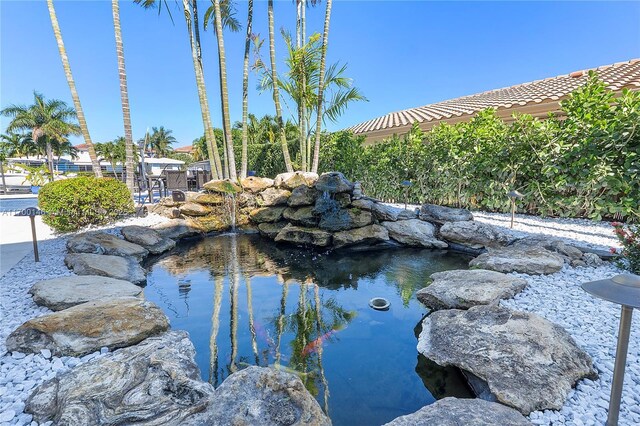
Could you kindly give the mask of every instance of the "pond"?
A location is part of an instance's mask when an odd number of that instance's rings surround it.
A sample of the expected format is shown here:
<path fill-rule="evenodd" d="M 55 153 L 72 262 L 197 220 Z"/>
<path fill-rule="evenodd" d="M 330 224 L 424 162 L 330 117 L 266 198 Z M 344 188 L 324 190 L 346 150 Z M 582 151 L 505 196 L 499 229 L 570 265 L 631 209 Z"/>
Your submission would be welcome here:
<path fill-rule="evenodd" d="M 249 365 L 277 366 L 298 375 L 336 425 L 378 425 L 412 412 L 445 396 L 473 397 L 458 369 L 440 367 L 418 354 L 416 348 L 419 323 L 428 310 L 415 299 L 415 292 L 427 284 L 432 273 L 445 270 L 468 268 L 469 257 L 449 252 L 423 249 L 397 249 L 363 252 L 319 252 L 282 246 L 253 235 L 223 235 L 184 243 L 151 265 L 144 297 L 158 304 L 170 318 L 172 328 L 188 331 L 195 346 L 202 378 L 217 386 L 230 374 Z M 377 311 L 368 306 L 373 297 L 384 297 L 391 303 L 388 311 Z"/>

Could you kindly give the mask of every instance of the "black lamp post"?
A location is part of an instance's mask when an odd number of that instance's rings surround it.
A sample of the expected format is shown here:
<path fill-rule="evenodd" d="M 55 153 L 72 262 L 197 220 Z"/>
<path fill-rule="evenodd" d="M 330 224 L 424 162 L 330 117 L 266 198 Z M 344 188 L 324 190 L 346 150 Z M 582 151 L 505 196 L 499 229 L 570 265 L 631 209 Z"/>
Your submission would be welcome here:
<path fill-rule="evenodd" d="M 594 296 L 618 304 L 622 305 L 613 378 L 607 421 L 606 426 L 617 426 L 619 413 L 630 333 L 633 308 L 640 308 L 640 276 L 629 274 L 621 274 L 608 279 L 600 280 L 582 284 L 583 289 Z"/>
<path fill-rule="evenodd" d="M 510 228 L 512 229 L 514 225 L 514 221 L 516 206 L 516 200 L 520 200 L 525 196 L 516 190 L 512 190 L 507 193 L 507 195 L 510 199 L 511 205 L 511 221 Z"/>
<path fill-rule="evenodd" d="M 401 182 L 401 187 L 402 185 L 404 189 L 405 201 L 405 210 L 407 209 L 408 199 L 408 194 L 409 190 L 412 185 L 412 182 L 408 180 L 406 180 Z"/>
<path fill-rule="evenodd" d="M 35 216 L 45 215 L 43 211 L 38 209 L 34 207 L 30 207 L 25 209 L 24 209 L 16 214 L 15 216 L 22 217 L 28 216 L 30 218 L 33 244 L 34 252 L 34 258 L 35 262 L 39 262 L 39 258 L 38 245 L 36 231 L 35 220 Z"/>

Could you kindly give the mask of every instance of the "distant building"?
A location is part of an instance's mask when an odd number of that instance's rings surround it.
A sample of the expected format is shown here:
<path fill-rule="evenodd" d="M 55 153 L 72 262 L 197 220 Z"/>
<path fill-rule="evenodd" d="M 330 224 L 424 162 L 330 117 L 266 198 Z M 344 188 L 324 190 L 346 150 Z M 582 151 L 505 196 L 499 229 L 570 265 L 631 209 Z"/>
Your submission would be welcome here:
<path fill-rule="evenodd" d="M 498 116 L 507 121 L 512 121 L 512 115 L 517 112 L 531 115 L 535 117 L 545 117 L 550 113 L 560 113 L 560 101 L 568 97 L 570 93 L 586 83 L 589 69 L 568 74 L 458 98 L 392 113 L 358 124 L 349 128 L 356 135 L 365 135 L 367 144 L 381 141 L 396 134 L 401 135 L 409 131 L 414 122 L 419 123 L 419 127 L 425 131 L 440 123 L 454 123 L 467 121 L 483 109 L 495 108 Z M 640 90 L 640 58 L 593 69 L 609 89 L 619 94 L 623 89 Z"/>
<path fill-rule="evenodd" d="M 174 149 L 174 152 L 178 153 L 191 154 L 193 153 L 193 149 L 194 149 L 192 145 L 188 145 L 188 146 L 179 147 Z"/>

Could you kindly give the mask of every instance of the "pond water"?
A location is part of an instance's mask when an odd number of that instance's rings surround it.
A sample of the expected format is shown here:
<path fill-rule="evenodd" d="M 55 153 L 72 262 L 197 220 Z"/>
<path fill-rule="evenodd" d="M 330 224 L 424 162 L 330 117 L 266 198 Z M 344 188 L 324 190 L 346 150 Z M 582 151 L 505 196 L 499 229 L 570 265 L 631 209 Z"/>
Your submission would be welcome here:
<path fill-rule="evenodd" d="M 37 197 L 31 197 L 29 198 L 0 198 L 0 213 L 10 214 L 11 213 L 17 213 L 24 209 L 31 207 L 37 207 L 38 201 Z"/>
<path fill-rule="evenodd" d="M 188 331 L 195 346 L 202 378 L 217 386 L 230 374 L 249 365 L 279 366 L 298 375 L 336 425 L 378 425 L 412 412 L 445 396 L 473 397 L 458 369 L 439 367 L 417 353 L 416 347 L 419 325 L 427 310 L 415 298 L 415 292 L 427 284 L 429 275 L 438 271 L 467 268 L 469 258 L 459 254 L 422 249 L 398 249 L 357 253 L 309 251 L 287 247 L 250 235 L 223 235 L 185 243 L 150 266 L 145 297 L 161 306 L 170 319 L 172 328 Z M 388 311 L 376 311 L 369 307 L 369 299 L 382 296 L 392 303 Z"/>

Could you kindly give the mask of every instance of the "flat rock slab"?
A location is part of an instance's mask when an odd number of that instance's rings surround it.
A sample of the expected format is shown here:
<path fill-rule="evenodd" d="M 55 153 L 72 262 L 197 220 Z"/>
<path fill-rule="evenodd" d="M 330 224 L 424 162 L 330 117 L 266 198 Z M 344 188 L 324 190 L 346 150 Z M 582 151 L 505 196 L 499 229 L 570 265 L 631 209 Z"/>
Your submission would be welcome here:
<path fill-rule="evenodd" d="M 531 422 L 516 410 L 498 403 L 486 401 L 479 399 L 462 399 L 447 397 L 427 406 L 411 414 L 399 417 L 388 423 L 384 426 L 460 426 L 464 425 L 483 426 L 531 426 Z"/>
<path fill-rule="evenodd" d="M 86 276 L 68 276 L 41 281 L 33 285 L 29 291 L 32 296 L 35 303 L 41 306 L 45 306 L 54 311 L 59 311 L 84 303 L 91 301 L 105 298 L 124 297 L 143 297 L 143 292 L 142 288 L 127 281 L 100 276 L 84 275 Z"/>
<path fill-rule="evenodd" d="M 305 388 L 300 379 L 293 374 L 269 368 L 252 366 L 231 375 L 217 388 L 213 397 L 214 402 L 206 413 L 198 419 L 200 424 L 213 425 L 253 425 L 272 426 L 295 425 L 331 425 L 331 422 L 323 412 L 318 403 Z"/>
<path fill-rule="evenodd" d="M 419 218 L 415 210 L 405 209 L 388 205 L 382 203 L 374 202 L 371 204 L 371 208 L 376 218 L 380 221 L 392 221 L 414 219 Z"/>
<path fill-rule="evenodd" d="M 388 231 L 391 238 L 403 244 L 410 246 L 433 248 L 446 248 L 449 246 L 446 242 L 438 240 L 435 235 L 435 228 L 433 224 L 416 219 L 402 220 L 396 222 L 390 221 L 381 223 Z"/>
<path fill-rule="evenodd" d="M 32 319 L 24 323 L 10 334 L 6 342 L 8 350 L 29 353 L 36 353 L 43 349 L 48 349 L 56 356 L 81 356 L 99 350 L 103 347 L 114 349 L 133 345 L 149 337 L 165 331 L 169 328 L 169 321 L 160 308 L 153 303 L 136 298 L 113 298 L 93 301 L 82 304 L 57 312 Z"/>
<path fill-rule="evenodd" d="M 381 242 L 389 241 L 389 234 L 386 228 L 380 225 L 374 224 L 368 226 L 335 233 L 333 237 L 333 244 L 336 248 L 340 248 L 360 244 L 375 244 Z"/>
<path fill-rule="evenodd" d="M 420 209 L 419 216 L 420 219 L 426 221 L 439 224 L 443 224 L 447 222 L 467 221 L 471 221 L 474 219 L 472 214 L 469 210 L 458 208 L 453 208 L 431 204 L 423 204 Z"/>
<path fill-rule="evenodd" d="M 141 226 L 133 225 L 124 227 L 121 230 L 123 237 L 128 241 L 141 246 L 148 250 L 152 254 L 159 254 L 172 249 L 176 246 L 176 242 L 169 238 L 162 237 L 156 230 Z"/>
<path fill-rule="evenodd" d="M 144 269 L 140 266 L 135 258 L 105 255 L 82 253 L 70 253 L 65 258 L 65 264 L 70 268 L 78 275 L 95 275 L 108 277 L 128 281 L 137 284 L 142 283 L 146 281 L 146 274 Z"/>
<path fill-rule="evenodd" d="M 515 408 L 527 416 L 531 411 L 562 408 L 568 394 L 577 381 L 584 378 L 595 378 L 596 374 L 590 358 L 564 329 L 535 314 L 515 311 L 493 305 L 472 307 L 468 310 L 445 310 L 433 312 L 424 319 L 418 345 L 418 351 L 438 364 L 444 366 L 453 365 L 471 373 L 486 382 L 489 389 L 497 401 Z"/>
<path fill-rule="evenodd" d="M 133 424 L 156 425 L 186 425 L 191 415 L 208 409 L 214 391 L 212 386 L 200 380 L 198 368 L 194 361 L 195 351 L 187 333 L 182 331 L 171 331 L 155 337 L 151 337 L 136 346 L 119 350 L 106 356 L 81 365 L 40 385 L 26 402 L 25 411 L 33 415 L 35 421 L 41 423 L 49 421 L 59 425 L 129 425 Z"/>
<path fill-rule="evenodd" d="M 125 257 L 133 257 L 141 261 L 148 254 L 148 250 L 139 245 L 124 240 L 114 235 L 102 232 L 86 232 L 72 237 L 67 241 L 66 246 L 69 252 L 74 253 L 86 253 L 102 255 L 111 255 Z"/>
<path fill-rule="evenodd" d="M 308 228 L 289 224 L 283 228 L 275 237 L 275 242 L 286 242 L 300 245 L 322 247 L 326 247 L 332 244 L 332 234 L 317 228 Z"/>
<path fill-rule="evenodd" d="M 560 271 L 565 263 L 564 258 L 560 255 L 540 247 L 518 247 L 510 246 L 504 248 L 488 249 L 487 253 L 482 254 L 470 262 L 470 266 L 485 269 L 506 273 L 515 272 L 533 275 L 551 274 Z"/>
<path fill-rule="evenodd" d="M 295 172 L 290 172 L 279 174 L 275 177 L 274 181 L 274 185 L 279 188 L 283 188 L 285 189 L 292 190 L 302 185 L 308 186 L 310 187 L 314 185 L 318 179 L 318 174 L 311 172 L 304 172 L 299 171 Z"/>
<path fill-rule="evenodd" d="M 200 234 L 200 231 L 196 229 L 189 226 L 186 220 L 182 219 L 172 219 L 172 220 L 153 226 L 152 229 L 156 231 L 161 237 L 176 240 L 193 236 Z"/>
<path fill-rule="evenodd" d="M 491 225 L 473 221 L 457 221 L 455 222 L 446 222 L 440 229 L 440 235 L 447 241 L 467 246 L 475 249 L 479 249 L 487 247 L 495 247 L 506 246 L 515 239 Z"/>
<path fill-rule="evenodd" d="M 417 291 L 417 299 L 432 310 L 449 309 L 467 309 L 477 305 L 485 305 L 496 303 L 500 300 L 513 297 L 527 286 L 526 280 L 490 270 L 475 269 L 477 270 L 455 270 L 436 273 L 431 275 L 432 282 L 429 286 Z"/>

